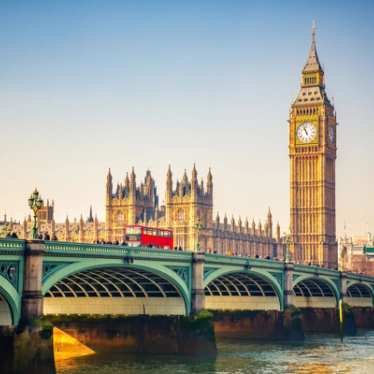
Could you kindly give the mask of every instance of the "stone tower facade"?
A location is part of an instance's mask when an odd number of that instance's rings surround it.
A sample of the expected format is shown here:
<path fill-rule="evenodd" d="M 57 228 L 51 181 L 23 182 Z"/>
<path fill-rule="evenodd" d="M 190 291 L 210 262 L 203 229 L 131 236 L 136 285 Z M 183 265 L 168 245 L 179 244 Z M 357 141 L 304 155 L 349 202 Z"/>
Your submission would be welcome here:
<path fill-rule="evenodd" d="M 195 164 L 191 174 L 191 179 L 188 178 L 186 170 L 180 181 L 177 181 L 175 189 L 173 189 L 173 185 L 171 168 L 168 169 L 167 176 L 165 203 L 165 226 L 172 229 L 175 237 L 175 245 L 185 248 L 197 248 L 198 244 L 205 248 L 213 248 L 212 235 L 207 232 L 212 227 L 213 217 L 213 186 L 212 175 L 210 169 L 207 177 L 206 190 L 202 179 L 199 184 Z"/>
<path fill-rule="evenodd" d="M 123 183 L 118 183 L 114 191 L 111 172 L 110 169 L 107 175 L 106 188 L 106 241 L 122 241 L 125 235 L 125 229 L 127 225 L 134 225 L 140 222 L 147 223 L 152 220 L 157 216 L 158 206 L 158 198 L 154 180 L 149 169 L 147 172 L 143 183 L 138 186 L 136 184 L 136 176 L 133 168 L 129 177 L 127 173 Z"/>
<path fill-rule="evenodd" d="M 328 98 L 325 89 L 324 73 L 319 60 L 316 47 L 315 28 L 313 26 L 312 41 L 307 61 L 302 71 L 301 78 L 301 87 L 298 95 L 291 107 L 289 121 L 290 192 L 290 246 L 291 254 L 296 262 L 317 264 L 335 268 L 337 264 L 337 246 L 335 230 L 335 181 L 336 137 L 337 124 L 335 110 Z"/>

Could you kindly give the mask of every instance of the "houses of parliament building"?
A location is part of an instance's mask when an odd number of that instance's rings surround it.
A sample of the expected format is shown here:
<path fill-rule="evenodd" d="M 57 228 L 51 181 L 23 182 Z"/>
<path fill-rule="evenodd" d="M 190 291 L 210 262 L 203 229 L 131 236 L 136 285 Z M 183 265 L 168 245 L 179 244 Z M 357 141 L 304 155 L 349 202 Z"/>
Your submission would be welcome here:
<path fill-rule="evenodd" d="M 93 217 L 91 208 L 87 219 L 82 218 L 70 222 L 68 217 L 64 223 L 54 223 L 54 203 L 47 202 L 39 212 L 39 231 L 56 240 L 90 243 L 100 241 L 115 243 L 121 243 L 125 240 L 126 226 L 131 225 L 141 225 L 158 228 L 173 229 L 174 245 L 183 249 L 196 250 L 198 247 L 205 251 L 227 254 L 258 256 L 264 257 L 277 255 L 280 241 L 280 228 L 278 224 L 274 230 L 272 215 L 269 208 L 264 224 L 253 222 L 249 223 L 248 218 L 244 222 L 239 218 L 236 222 L 233 217 L 229 222 L 226 214 L 222 220 L 219 215 L 213 218 L 213 178 L 210 169 L 207 176 L 205 186 L 203 180 L 198 181 L 197 171 L 194 164 L 190 177 L 185 170 L 181 179 L 174 185 L 172 172 L 169 166 L 166 177 L 165 205 L 160 206 L 155 181 L 148 170 L 142 183 L 137 183 L 134 169 L 127 175 L 122 183 L 113 184 L 113 179 L 110 169 L 106 179 L 105 199 L 106 215 L 105 222 L 99 222 L 97 217 Z M 30 217 L 14 227 L 20 238 L 30 238 L 32 223 Z"/>
<path fill-rule="evenodd" d="M 263 223 L 245 220 L 217 216 L 213 217 L 213 178 L 210 169 L 204 182 L 198 179 L 195 165 L 189 176 L 187 172 L 174 184 L 171 167 L 167 170 L 166 179 L 165 205 L 160 206 L 155 182 L 148 170 L 142 183 L 137 183 L 135 171 L 126 176 L 123 182 L 114 185 L 110 169 L 107 175 L 105 195 L 105 222 L 100 222 L 92 216 L 92 209 L 87 220 L 81 219 L 70 222 L 67 218 L 64 223 L 56 224 L 53 218 L 54 204 L 48 202 L 39 213 L 40 230 L 59 240 L 86 242 L 94 242 L 103 240 L 107 242 L 120 242 L 124 240 L 126 226 L 136 224 L 173 230 L 175 246 L 194 251 L 199 247 L 203 250 L 225 254 L 232 254 L 267 257 L 282 257 L 285 241 L 294 262 L 315 264 L 333 267 L 337 267 L 337 246 L 335 230 L 335 172 L 337 123 L 335 110 L 326 93 L 325 86 L 325 75 L 317 53 L 315 31 L 313 28 L 311 48 L 301 74 L 300 90 L 290 108 L 288 125 L 289 141 L 288 145 L 290 164 L 290 231 L 286 238 L 281 239 L 279 223 L 274 227 L 272 215 L 269 210 Z M 14 225 L 19 237 L 30 238 L 31 218 L 18 225 Z"/>

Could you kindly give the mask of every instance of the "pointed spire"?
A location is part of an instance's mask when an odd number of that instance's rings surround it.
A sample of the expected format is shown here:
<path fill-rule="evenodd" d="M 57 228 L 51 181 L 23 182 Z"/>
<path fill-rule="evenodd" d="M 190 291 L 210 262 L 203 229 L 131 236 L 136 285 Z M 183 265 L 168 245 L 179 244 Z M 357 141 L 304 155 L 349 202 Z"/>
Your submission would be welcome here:
<path fill-rule="evenodd" d="M 268 216 L 267 214 L 268 218 L 268 219 L 272 219 L 272 215 L 270 207 L 268 209 Z"/>
<path fill-rule="evenodd" d="M 132 169 L 130 177 L 130 181 L 133 182 L 134 182 L 136 178 L 136 174 L 135 173 L 134 167 L 132 167 Z"/>
<path fill-rule="evenodd" d="M 92 205 L 90 205 L 89 214 L 87 221 L 88 223 L 92 223 L 94 221 L 93 218 Z"/>
<path fill-rule="evenodd" d="M 312 72 L 323 71 L 318 57 L 316 43 L 316 25 L 315 21 L 313 21 L 312 28 L 312 41 L 308 56 L 307 61 L 304 67 L 303 72 Z"/>
<path fill-rule="evenodd" d="M 172 177 L 171 165 L 169 164 L 167 172 L 166 192 L 167 199 L 171 197 L 172 193 L 173 184 Z"/>
<path fill-rule="evenodd" d="M 197 178 L 197 174 L 196 165 L 194 162 L 192 172 L 192 180 L 196 179 Z"/>
<path fill-rule="evenodd" d="M 242 230 L 242 220 L 240 216 L 239 215 L 238 221 L 238 225 L 240 233 Z"/>
<path fill-rule="evenodd" d="M 129 189 L 127 188 L 129 188 L 129 184 L 130 184 L 128 172 L 126 172 L 125 180 L 124 184 L 125 182 L 125 188 Z"/>
<path fill-rule="evenodd" d="M 207 192 L 208 194 L 212 194 L 213 190 L 213 177 L 211 172 L 211 168 L 209 166 L 209 169 L 207 177 Z"/>
<path fill-rule="evenodd" d="M 228 220 L 226 212 L 224 216 L 224 222 L 223 220 L 224 224 L 224 230 L 228 229 L 227 228 Z"/>
<path fill-rule="evenodd" d="M 132 170 L 130 176 L 130 191 L 133 198 L 135 198 L 136 188 L 136 175 L 134 169 L 134 167 L 132 167 Z"/>
<path fill-rule="evenodd" d="M 184 172 L 182 180 L 183 184 L 186 184 L 188 181 L 187 171 L 188 170 L 184 169 Z"/>
<path fill-rule="evenodd" d="M 234 216 L 232 216 L 231 221 L 231 228 L 234 233 L 235 230 L 235 221 Z"/>
<path fill-rule="evenodd" d="M 106 195 L 107 201 L 111 201 L 112 197 L 113 189 L 112 178 L 111 169 L 109 168 L 107 176 L 106 187 Z"/>
<path fill-rule="evenodd" d="M 279 222 L 277 222 L 276 233 L 276 238 L 278 242 L 280 239 L 280 226 Z"/>
<path fill-rule="evenodd" d="M 204 193 L 204 182 L 202 178 L 201 177 L 200 185 L 200 189 L 201 193 Z"/>

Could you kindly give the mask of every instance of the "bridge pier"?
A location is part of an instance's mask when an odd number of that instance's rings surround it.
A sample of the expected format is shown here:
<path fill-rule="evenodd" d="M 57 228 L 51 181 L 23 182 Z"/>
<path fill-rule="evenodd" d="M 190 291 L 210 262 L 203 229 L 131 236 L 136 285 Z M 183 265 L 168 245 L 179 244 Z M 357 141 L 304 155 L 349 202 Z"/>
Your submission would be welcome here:
<path fill-rule="evenodd" d="M 288 307 L 293 304 L 293 278 L 294 264 L 290 263 L 285 263 L 284 270 L 284 287 L 283 300 L 284 310 Z"/>
<path fill-rule="evenodd" d="M 42 278 L 43 272 L 43 264 L 44 242 L 34 240 L 26 243 L 23 290 L 22 295 L 22 319 L 25 321 L 41 317 L 43 312 Z"/>
<path fill-rule="evenodd" d="M 204 271 L 205 257 L 204 253 L 194 253 L 192 260 L 192 290 L 191 297 L 192 309 L 191 307 L 192 313 L 199 312 L 205 308 L 205 303 L 204 280 Z"/>
<path fill-rule="evenodd" d="M 342 301 L 343 303 L 344 301 L 344 299 L 347 295 L 348 284 L 347 280 L 347 276 L 342 272 L 340 272 L 340 283 L 339 287 L 340 291 L 340 297 Z"/>

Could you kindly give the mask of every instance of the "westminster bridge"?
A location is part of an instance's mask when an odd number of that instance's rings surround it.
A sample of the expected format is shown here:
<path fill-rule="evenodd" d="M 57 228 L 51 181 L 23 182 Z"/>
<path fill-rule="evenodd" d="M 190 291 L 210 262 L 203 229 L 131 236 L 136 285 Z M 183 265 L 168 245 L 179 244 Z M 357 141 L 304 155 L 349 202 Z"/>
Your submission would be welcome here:
<path fill-rule="evenodd" d="M 0 244 L 0 325 L 17 325 L 21 318 L 34 318 L 50 314 L 159 315 L 189 315 L 202 309 L 223 310 L 284 310 L 289 304 L 301 308 L 335 308 L 340 299 L 350 306 L 372 307 L 374 298 L 374 278 L 357 274 L 341 272 L 329 269 L 270 260 L 183 251 L 162 250 L 142 247 L 136 248 L 125 246 L 75 243 L 33 240 L 1 239 Z"/>

